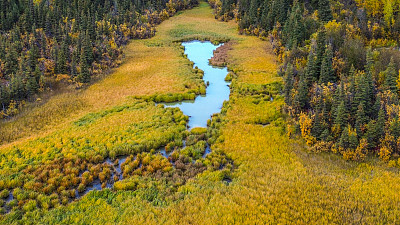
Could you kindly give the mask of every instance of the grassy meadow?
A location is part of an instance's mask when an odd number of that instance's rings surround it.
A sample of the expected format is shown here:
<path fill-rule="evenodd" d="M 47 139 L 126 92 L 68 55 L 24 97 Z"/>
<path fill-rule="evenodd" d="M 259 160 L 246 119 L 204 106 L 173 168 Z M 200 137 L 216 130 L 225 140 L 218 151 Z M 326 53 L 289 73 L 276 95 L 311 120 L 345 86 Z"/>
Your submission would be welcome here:
<path fill-rule="evenodd" d="M 400 224 L 400 179 L 398 170 L 388 167 L 378 160 L 371 158 L 362 163 L 344 161 L 340 156 L 326 153 L 320 154 L 310 153 L 298 137 L 290 138 L 286 133 L 285 115 L 280 112 L 284 102 L 279 94 L 282 80 L 277 74 L 278 65 L 268 43 L 255 37 L 238 35 L 236 23 L 216 21 L 208 4 L 203 2 L 198 7 L 180 13 L 159 25 L 155 37 L 145 40 L 134 40 L 125 49 L 126 57 L 122 65 L 106 77 L 84 90 L 68 90 L 24 111 L 21 115 L 0 124 L 0 177 L 12 183 L 13 179 L 24 176 L 23 171 L 29 168 L 40 168 L 40 164 L 50 164 L 56 158 L 66 158 L 88 160 L 96 156 L 111 157 L 126 154 L 134 154 L 144 149 L 155 149 L 168 144 L 180 147 L 182 138 L 190 137 L 185 128 L 187 119 L 178 109 L 166 109 L 155 105 L 151 100 L 174 98 L 187 98 L 201 91 L 204 85 L 199 75 L 185 57 L 178 41 L 195 39 L 217 41 L 234 40 L 233 49 L 228 52 L 228 68 L 236 75 L 233 80 L 230 101 L 225 103 L 221 114 L 215 117 L 206 135 L 212 139 L 213 158 L 205 159 L 203 163 L 209 168 L 218 160 L 227 165 L 225 158 L 233 160 L 232 170 L 203 170 L 183 182 L 150 176 L 133 175 L 119 184 L 118 190 L 93 191 L 83 197 L 68 204 L 56 203 L 49 209 L 42 208 L 38 210 L 26 208 L 0 216 L 0 223 L 64 224 L 78 223 L 85 224 L 257 224 Z M 134 183 L 135 189 L 129 188 Z M 22 197 L 21 202 L 28 201 Z M 225 181 L 228 176 L 231 182 Z"/>

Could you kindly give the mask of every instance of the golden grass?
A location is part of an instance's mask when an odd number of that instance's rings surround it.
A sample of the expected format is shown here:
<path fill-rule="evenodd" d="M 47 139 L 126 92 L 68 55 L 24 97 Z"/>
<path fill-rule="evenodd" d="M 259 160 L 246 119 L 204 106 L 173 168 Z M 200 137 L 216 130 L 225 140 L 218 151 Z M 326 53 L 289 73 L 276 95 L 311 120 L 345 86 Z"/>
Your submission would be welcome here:
<path fill-rule="evenodd" d="M 355 223 L 398 223 L 400 212 L 398 206 L 400 202 L 400 178 L 397 170 L 391 170 L 378 161 L 371 159 L 365 163 L 346 162 L 338 156 L 330 154 L 312 155 L 302 148 L 303 144 L 290 139 L 283 134 L 279 123 L 263 126 L 254 123 L 280 120 L 280 107 L 283 103 L 283 98 L 276 98 L 274 102 L 261 101 L 258 105 L 253 103 L 254 97 L 237 95 L 234 90 L 227 116 L 228 123 L 223 129 L 223 142 L 214 147 L 224 150 L 239 166 L 234 176 L 233 182 L 228 186 L 211 180 L 209 174 L 203 174 L 197 181 L 187 185 L 193 191 L 187 198 L 166 208 L 154 210 L 141 210 L 131 214 L 129 221 L 145 221 L 149 223 L 186 224 L 230 224 L 234 223 L 255 224 L 319 224 L 334 223 L 338 224 Z M 256 38 L 243 36 L 230 53 L 229 67 L 237 70 L 239 86 L 251 84 L 260 85 L 280 81 L 276 74 L 277 66 L 272 53 L 268 49 L 268 44 Z M 206 12 L 207 6 L 192 11 L 204 12 L 211 19 L 210 12 Z M 203 24 L 212 25 L 204 20 Z M 182 17 L 191 12 L 186 12 Z"/>
<path fill-rule="evenodd" d="M 261 86 L 282 80 L 276 76 L 277 65 L 267 43 L 256 38 L 237 35 L 235 23 L 215 21 L 210 9 L 205 3 L 201 3 L 200 7 L 184 12 L 160 25 L 156 36 L 150 40 L 134 41 L 127 47 L 133 51 L 124 65 L 108 78 L 84 91 L 87 104 L 97 109 L 123 102 L 127 96 L 151 94 L 155 92 L 184 91 L 180 88 L 183 82 L 190 82 L 183 75 L 189 70 L 186 62 L 173 47 L 172 41 L 193 37 L 201 37 L 210 39 L 218 37 L 233 39 L 237 41 L 229 53 L 229 68 L 234 69 L 238 76 L 227 111 L 226 119 L 228 123 L 222 129 L 222 135 L 213 149 L 220 149 L 233 158 L 237 167 L 233 175 L 233 182 L 228 185 L 216 178 L 219 172 L 205 172 L 178 189 L 178 193 L 184 193 L 184 199 L 172 202 L 166 206 L 155 206 L 130 192 L 119 192 L 114 195 L 111 202 L 104 198 L 96 198 L 90 195 L 73 204 L 50 211 L 39 217 L 26 215 L 25 220 L 36 218 L 42 223 L 65 223 L 130 224 L 134 223 L 143 224 L 350 224 L 357 223 L 380 224 L 400 224 L 400 177 L 397 170 L 391 169 L 377 160 L 369 159 L 364 163 L 348 162 L 333 154 L 309 154 L 301 141 L 291 140 L 282 131 L 282 116 L 279 108 L 284 104 L 282 98 L 275 96 L 275 101 L 259 100 L 260 96 L 253 96 L 237 93 L 241 86 L 252 85 Z M 118 116 L 100 121 L 86 135 L 90 136 L 103 126 L 108 127 L 110 133 L 114 132 L 114 126 L 124 126 L 124 119 Z M 147 43 L 163 43 L 166 52 L 171 51 L 166 60 L 158 57 L 151 47 L 143 46 Z M 160 72 L 161 65 L 165 66 L 165 70 L 171 72 Z M 136 64 L 138 56 L 143 63 Z M 270 124 L 263 127 L 257 123 Z M 169 84 L 159 83 L 158 79 Z"/>
<path fill-rule="evenodd" d="M 118 68 L 109 76 L 84 90 L 76 91 L 70 91 L 59 94 L 53 97 L 46 103 L 28 110 L 10 121 L 1 122 L 0 127 L 0 145 L 17 140 L 24 137 L 37 137 L 45 135 L 52 131 L 68 126 L 67 124 L 90 112 L 102 110 L 118 105 L 122 104 L 127 101 L 127 97 L 132 96 L 140 96 L 156 94 L 175 93 L 181 93 L 197 88 L 198 84 L 195 79 L 196 77 L 188 60 L 182 57 L 182 50 L 178 43 L 172 43 L 166 39 L 166 44 L 162 47 L 157 46 L 147 47 L 149 40 L 134 40 L 125 48 L 126 56 L 125 63 Z M 157 35 L 150 40 L 163 39 L 158 36 L 166 35 L 161 26 Z"/>

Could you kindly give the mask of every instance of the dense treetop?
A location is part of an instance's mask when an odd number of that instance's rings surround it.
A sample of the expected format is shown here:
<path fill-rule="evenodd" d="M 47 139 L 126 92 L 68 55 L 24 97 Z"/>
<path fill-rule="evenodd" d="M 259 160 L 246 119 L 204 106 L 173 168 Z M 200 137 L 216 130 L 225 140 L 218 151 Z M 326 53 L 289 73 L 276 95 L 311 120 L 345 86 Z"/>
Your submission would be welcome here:
<path fill-rule="evenodd" d="M 368 0 L 347 1 L 343 0 L 314 0 L 310 1 L 274 0 L 209 0 L 213 6 L 216 18 L 223 20 L 235 19 L 239 21 L 239 29 L 241 33 L 257 35 L 272 41 L 275 52 L 282 63 L 279 73 L 284 77 L 285 83 L 283 90 L 286 100 L 286 111 L 293 116 L 293 128 L 298 130 L 314 150 L 340 152 L 346 159 L 361 160 L 369 153 L 375 153 L 395 166 L 400 152 L 400 117 L 399 93 L 400 81 L 399 77 L 400 55 L 399 49 L 400 31 L 400 1 Z"/>
<path fill-rule="evenodd" d="M 17 112 L 17 108 L 21 106 L 25 100 L 34 100 L 37 94 L 61 85 L 67 85 L 72 82 L 79 85 L 90 82 L 93 76 L 119 64 L 122 56 L 121 46 L 125 45 L 130 38 L 150 38 L 155 32 L 154 26 L 180 10 L 191 7 L 197 4 L 197 0 L 154 0 L 150 1 L 138 0 L 97 0 L 93 1 L 85 0 L 0 0 L 0 99 L 1 117 L 11 116 Z"/>

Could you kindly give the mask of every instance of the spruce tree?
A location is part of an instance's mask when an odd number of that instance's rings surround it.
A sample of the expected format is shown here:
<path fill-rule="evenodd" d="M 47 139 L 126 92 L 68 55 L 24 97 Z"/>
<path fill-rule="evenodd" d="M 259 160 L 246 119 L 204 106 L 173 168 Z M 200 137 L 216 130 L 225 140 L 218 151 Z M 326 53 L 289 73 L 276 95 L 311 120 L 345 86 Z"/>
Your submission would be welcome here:
<path fill-rule="evenodd" d="M 92 41 L 96 40 L 96 32 L 95 27 L 96 27 L 95 23 L 95 19 L 94 16 L 89 13 L 88 14 L 88 20 L 87 24 L 88 26 L 88 30 L 89 36 Z"/>
<path fill-rule="evenodd" d="M 63 41 L 58 52 L 57 61 L 56 66 L 57 64 L 57 73 L 63 74 L 67 74 L 68 71 L 67 66 L 67 60 L 68 48 L 66 47 L 66 43 L 67 42 Z"/>
<path fill-rule="evenodd" d="M 28 56 L 28 64 L 30 71 L 33 71 L 35 68 L 38 62 L 39 56 L 39 49 L 37 45 L 35 44 L 36 40 L 34 39 L 32 40 L 31 41 L 30 48 Z"/>
<path fill-rule="evenodd" d="M 344 149 L 342 150 L 347 150 L 349 147 L 349 133 L 348 129 L 343 129 L 339 140 L 338 145 L 340 147 Z"/>
<path fill-rule="evenodd" d="M 11 100 L 20 100 L 24 99 L 26 95 L 25 86 L 20 75 L 13 75 L 10 82 L 10 96 Z"/>
<path fill-rule="evenodd" d="M 363 106 L 367 106 L 368 96 L 368 89 L 367 91 L 368 86 L 366 80 L 366 78 L 364 74 L 360 74 L 357 78 L 356 82 L 355 80 L 356 85 L 353 102 L 353 108 L 355 104 L 357 108 L 361 103 Z"/>
<path fill-rule="evenodd" d="M 284 39 L 288 48 L 291 49 L 296 47 L 303 42 L 305 35 L 304 24 L 302 12 L 299 2 L 295 0 L 293 4 L 291 12 L 284 26 L 284 30 L 283 31 L 284 35 Z"/>
<path fill-rule="evenodd" d="M 385 113 L 383 107 L 381 107 L 379 111 L 377 120 L 375 121 L 373 120 L 369 122 L 367 127 L 368 129 L 366 135 L 368 142 L 368 147 L 372 149 L 378 147 L 380 139 L 382 138 L 384 134 L 385 124 Z"/>
<path fill-rule="evenodd" d="M 340 126 L 341 129 L 343 129 L 348 122 L 348 114 L 347 114 L 344 100 L 342 100 L 339 105 L 336 112 L 335 124 Z"/>
<path fill-rule="evenodd" d="M 374 63 L 373 52 L 370 46 L 367 50 L 366 57 L 366 62 L 365 69 L 366 73 L 371 73 L 372 75 L 373 71 Z"/>
<path fill-rule="evenodd" d="M 85 34 L 83 36 L 82 48 L 84 53 L 84 56 L 88 65 L 91 65 L 93 63 L 94 59 L 93 53 L 93 49 L 88 32 L 85 32 Z"/>
<path fill-rule="evenodd" d="M 285 24 L 286 21 L 288 17 L 288 13 L 290 8 L 290 4 L 291 4 L 289 0 L 274 0 L 275 3 L 276 1 L 275 7 L 271 9 L 276 13 L 275 23 L 278 22 L 281 24 Z M 294 3 L 293 4 L 294 6 Z"/>
<path fill-rule="evenodd" d="M 349 137 L 349 148 L 353 150 L 355 150 L 358 146 L 359 142 L 358 139 L 357 134 L 352 128 L 350 124 L 348 125 Z"/>
<path fill-rule="evenodd" d="M 249 14 L 248 14 L 250 21 L 251 24 L 257 24 L 258 20 L 257 22 L 258 16 L 258 1 L 256 0 L 251 0 L 250 3 Z"/>
<path fill-rule="evenodd" d="M 305 70 L 307 83 L 308 86 L 311 87 L 312 83 L 316 81 L 318 81 L 317 80 L 319 76 L 319 71 L 317 71 L 317 68 L 315 62 L 315 56 L 313 52 L 313 50 L 312 49 L 309 53 L 307 63 Z"/>
<path fill-rule="evenodd" d="M 394 118 L 392 121 L 391 121 L 389 129 L 390 129 L 390 133 L 393 135 L 396 140 L 400 137 L 400 122 L 399 117 Z"/>
<path fill-rule="evenodd" d="M 81 70 L 80 73 L 77 78 L 78 78 L 78 81 L 82 83 L 86 83 L 90 82 L 91 76 L 90 78 L 90 73 L 88 67 L 86 56 L 85 52 L 83 51 L 82 50 L 80 61 L 80 66 Z"/>
<path fill-rule="evenodd" d="M 331 141 L 332 137 L 330 136 L 330 132 L 328 128 L 325 128 L 321 134 L 320 137 L 321 140 L 326 141 Z"/>
<path fill-rule="evenodd" d="M 394 63 L 393 57 L 392 57 L 390 62 L 385 72 L 384 71 L 385 77 L 384 85 L 383 89 L 385 90 L 389 90 L 393 93 L 398 93 L 397 80 L 398 74 L 396 71 Z"/>
<path fill-rule="evenodd" d="M 381 96 L 379 95 L 377 95 L 376 100 L 372 106 L 370 112 L 369 110 L 370 114 L 370 118 L 375 119 L 378 117 L 378 114 L 381 108 Z"/>
<path fill-rule="evenodd" d="M 320 79 L 320 83 L 326 84 L 329 82 L 335 82 L 336 80 L 334 70 L 332 65 L 332 61 L 333 55 L 331 46 L 330 48 L 329 46 L 326 50 L 322 61 Z"/>
<path fill-rule="evenodd" d="M 318 109 L 315 114 L 314 120 L 313 123 L 312 131 L 312 135 L 318 139 L 320 138 L 320 136 L 324 130 L 322 126 L 322 123 L 320 115 L 320 111 Z"/>
<path fill-rule="evenodd" d="M 77 58 L 75 53 L 75 51 L 72 55 L 70 67 L 70 76 L 73 77 L 77 76 Z"/>
<path fill-rule="evenodd" d="M 6 75 L 10 75 L 16 72 L 18 60 L 18 52 L 17 54 L 16 48 L 14 44 L 11 44 L 11 45 L 8 50 L 5 57 L 5 73 Z"/>
<path fill-rule="evenodd" d="M 308 104 L 309 100 L 307 83 L 304 77 L 304 75 L 301 75 L 298 84 L 298 92 L 296 96 L 295 97 L 295 101 L 298 106 L 299 110 L 303 111 L 303 110 L 307 109 Z"/>
<path fill-rule="evenodd" d="M 350 93 L 351 115 L 355 115 L 356 112 L 359 105 L 359 102 L 356 101 L 356 84 L 355 73 L 355 69 L 353 65 L 352 65 L 349 73 L 349 77 L 348 78 L 350 83 L 348 92 Z"/>
<path fill-rule="evenodd" d="M 333 19 L 332 12 L 330 6 L 330 1 L 328 0 L 319 0 L 318 3 L 318 14 L 320 21 L 326 22 L 331 20 Z"/>
<path fill-rule="evenodd" d="M 289 63 L 287 66 L 287 68 L 285 74 L 285 82 L 284 91 L 285 101 L 287 105 L 291 105 L 292 103 L 291 97 L 292 99 L 291 93 L 294 86 L 293 68 L 291 64 Z"/>
<path fill-rule="evenodd" d="M 368 108 L 366 109 L 372 109 L 372 103 L 375 101 L 376 97 L 376 92 L 375 81 L 374 81 L 372 69 L 368 71 L 367 72 L 365 78 L 365 92 L 367 104 L 364 105 Z M 368 111 L 366 112 L 370 113 L 372 112 Z"/>
<path fill-rule="evenodd" d="M 323 57 L 325 53 L 326 49 L 326 32 L 324 27 L 322 27 L 318 33 L 317 35 L 316 42 L 316 48 L 315 65 L 315 69 L 317 76 L 317 80 L 319 80 L 320 76 L 321 68 Z"/>
<path fill-rule="evenodd" d="M 10 100 L 10 96 L 9 89 L 5 86 L 0 84 L 0 102 L 1 110 L 5 110 L 7 105 L 9 104 Z"/>
<path fill-rule="evenodd" d="M 377 124 L 377 128 L 379 137 L 378 140 L 383 136 L 385 127 L 385 114 L 386 114 L 384 109 L 385 108 L 381 107 L 378 114 Z"/>
<path fill-rule="evenodd" d="M 37 93 L 37 92 L 39 88 L 39 86 L 35 77 L 33 74 L 29 74 L 28 79 L 27 77 L 26 88 L 28 95 L 28 97 L 30 97 Z"/>
<path fill-rule="evenodd" d="M 34 73 L 33 71 L 33 76 L 34 76 L 37 82 L 38 84 L 40 79 L 42 75 L 41 69 L 40 71 L 38 64 L 35 68 Z"/>
<path fill-rule="evenodd" d="M 363 126 L 368 122 L 368 118 L 365 112 L 364 106 L 363 103 L 360 103 L 357 110 L 356 119 L 355 125 L 356 131 L 359 137 L 362 137 L 363 135 Z"/>
<path fill-rule="evenodd" d="M 267 31 L 273 30 L 271 29 L 273 28 L 275 21 L 275 16 L 271 14 L 274 14 L 271 9 L 275 3 L 275 1 L 264 1 L 263 4 L 263 9 L 261 17 L 261 27 Z"/>

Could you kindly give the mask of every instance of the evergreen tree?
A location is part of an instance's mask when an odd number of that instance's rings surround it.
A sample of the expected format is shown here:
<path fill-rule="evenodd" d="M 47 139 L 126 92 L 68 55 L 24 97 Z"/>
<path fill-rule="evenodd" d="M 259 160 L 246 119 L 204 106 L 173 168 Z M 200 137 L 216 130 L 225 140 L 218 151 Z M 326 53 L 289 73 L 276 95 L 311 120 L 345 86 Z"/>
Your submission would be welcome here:
<path fill-rule="evenodd" d="M 339 140 L 338 145 L 340 147 L 344 150 L 347 150 L 349 147 L 349 141 L 350 143 L 349 137 L 349 133 L 348 129 L 343 129 Z"/>
<path fill-rule="evenodd" d="M 373 53 L 371 48 L 370 46 L 367 50 L 366 58 L 366 62 L 365 69 L 366 73 L 368 73 L 372 74 L 373 72 L 374 62 Z"/>
<path fill-rule="evenodd" d="M 315 63 L 315 56 L 312 50 L 311 50 L 308 56 L 307 64 L 305 69 L 307 84 L 310 88 L 312 84 L 315 80 L 316 82 L 319 76 L 319 71 L 317 71 L 317 67 Z"/>
<path fill-rule="evenodd" d="M 301 75 L 298 84 L 298 92 L 295 97 L 295 101 L 297 105 L 299 110 L 303 111 L 303 110 L 307 109 L 308 104 L 309 100 L 307 83 L 304 77 L 304 75 Z"/>
<path fill-rule="evenodd" d="M 333 56 L 332 49 L 331 47 L 328 47 L 325 52 L 322 63 L 321 68 L 320 79 L 320 83 L 322 83 L 326 84 L 329 82 L 335 82 L 336 80 L 334 70 L 332 64 L 332 60 Z"/>
<path fill-rule="evenodd" d="M 288 48 L 291 49 L 296 47 L 303 42 L 305 36 L 304 23 L 302 13 L 302 11 L 299 3 L 298 0 L 295 0 L 293 4 L 291 12 L 284 26 L 284 39 Z"/>
<path fill-rule="evenodd" d="M 93 49 L 88 32 L 85 32 L 83 39 L 82 46 L 82 47 L 84 54 L 85 59 L 88 65 L 91 65 L 93 63 L 94 59 L 93 53 Z"/>
<path fill-rule="evenodd" d="M 373 77 L 372 66 L 370 66 L 371 69 L 367 71 L 365 78 L 365 90 L 364 90 L 366 98 L 366 103 L 365 105 L 367 108 L 368 109 L 372 109 L 372 105 L 376 98 L 376 91 L 375 82 Z M 371 111 L 369 110 L 369 111 L 367 110 L 368 113 L 371 114 Z"/>
<path fill-rule="evenodd" d="M 286 21 L 288 17 L 288 14 L 292 0 L 274 0 L 272 1 L 277 3 L 273 5 L 276 6 L 272 8 L 272 11 L 276 12 L 276 21 L 274 22 L 278 22 L 281 24 L 285 24 Z M 294 2 L 293 5 L 295 4 Z"/>
<path fill-rule="evenodd" d="M 321 79 L 320 78 L 321 67 L 324 54 L 325 54 L 326 48 L 326 32 L 324 27 L 323 26 L 319 32 L 318 31 L 316 42 L 316 48 L 315 65 L 315 69 L 317 76 L 317 80 Z"/>
<path fill-rule="evenodd" d="M 62 74 L 66 74 L 68 73 L 67 60 L 68 49 L 65 41 L 63 41 L 58 52 L 57 61 L 56 66 L 57 64 L 57 70 L 56 68 L 57 73 Z"/>
<path fill-rule="evenodd" d="M 34 38 L 31 42 L 31 44 L 28 56 L 28 64 L 30 71 L 33 71 L 35 68 L 38 62 L 39 56 L 39 49 L 35 42 L 37 41 Z"/>
<path fill-rule="evenodd" d="M 6 107 L 10 101 L 10 95 L 9 90 L 6 86 L 2 85 L 0 85 L 0 102 L 1 110 L 5 111 Z"/>
<path fill-rule="evenodd" d="M 355 69 L 353 65 L 352 64 L 349 74 L 349 78 L 350 84 L 348 92 L 350 93 L 351 115 L 355 115 L 356 111 L 357 111 L 359 104 L 360 103 L 356 101 L 356 86 L 355 73 Z"/>
<path fill-rule="evenodd" d="M 330 1 L 328 0 L 319 0 L 318 3 L 318 15 L 320 20 L 325 22 L 333 19 L 332 12 L 330 6 Z"/>
<path fill-rule="evenodd" d="M 11 99 L 20 100 L 24 99 L 25 97 L 25 86 L 23 83 L 21 76 L 15 75 L 13 76 L 12 77 L 10 83 L 10 95 Z"/>
<path fill-rule="evenodd" d="M 86 56 L 86 55 L 85 51 L 82 51 L 80 61 L 80 66 L 81 70 L 80 73 L 77 78 L 78 78 L 78 81 L 82 83 L 86 83 L 90 82 L 91 76 L 90 78 L 90 73 L 88 67 Z"/>
<path fill-rule="evenodd" d="M 380 95 L 377 95 L 376 101 L 374 103 L 371 108 L 370 112 L 371 114 L 370 113 L 370 118 L 375 119 L 378 117 L 379 112 L 381 109 L 381 99 Z"/>
<path fill-rule="evenodd" d="M 275 3 L 275 1 L 264 1 L 263 4 L 263 9 L 261 17 L 261 27 L 267 31 L 273 30 L 272 29 L 275 23 L 275 15 L 272 15 L 276 13 L 271 10 L 271 9 Z"/>
<path fill-rule="evenodd" d="M 6 75 L 10 75 L 16 72 L 18 60 L 18 54 L 17 52 L 14 44 L 12 44 L 9 48 L 6 54 L 5 59 L 5 73 Z"/>
<path fill-rule="evenodd" d="M 355 125 L 356 131 L 359 137 L 362 137 L 363 135 L 363 126 L 368 122 L 368 118 L 365 112 L 364 106 L 363 103 L 360 103 L 358 107 L 357 113 L 356 116 L 356 121 Z"/>
<path fill-rule="evenodd" d="M 394 137 L 396 141 L 400 136 L 400 121 L 398 117 L 396 118 L 395 118 L 390 122 L 390 126 L 389 128 L 390 132 Z"/>
<path fill-rule="evenodd" d="M 383 107 L 381 107 L 378 114 L 377 124 L 378 136 L 379 134 L 378 140 L 384 135 L 385 123 L 386 119 L 385 121 L 385 111 Z"/>
<path fill-rule="evenodd" d="M 71 77 L 73 77 L 77 76 L 77 58 L 75 53 L 72 54 L 72 55 L 70 67 L 70 73 Z"/>
<path fill-rule="evenodd" d="M 359 142 L 356 132 L 354 132 L 354 131 L 350 125 L 348 125 L 349 137 L 349 148 L 353 150 L 355 150 L 357 147 L 359 143 Z"/>
<path fill-rule="evenodd" d="M 252 24 L 256 24 L 258 23 L 257 19 L 258 21 L 258 0 L 251 0 L 250 3 L 249 17 L 251 25 Z"/>
<path fill-rule="evenodd" d="M 368 147 L 371 149 L 377 148 L 379 144 L 379 141 L 384 134 L 385 114 L 383 109 L 382 107 L 379 111 L 377 120 L 372 120 L 368 123 L 366 136 L 368 141 Z"/>
<path fill-rule="evenodd" d="M 28 96 L 32 96 L 37 93 L 37 92 L 39 88 L 38 82 L 37 81 L 34 75 L 33 74 L 29 74 L 26 84 L 26 88 L 28 95 Z"/>
<path fill-rule="evenodd" d="M 398 89 L 396 79 L 397 81 L 398 74 L 396 71 L 394 63 L 393 57 L 392 57 L 390 62 L 385 72 L 384 71 L 385 77 L 384 85 L 383 89 L 385 90 L 389 90 L 393 93 L 398 93 Z"/>
<path fill-rule="evenodd" d="M 287 68 L 285 74 L 285 82 L 284 91 L 285 101 L 287 105 L 291 105 L 292 101 L 291 98 L 293 97 L 291 96 L 292 90 L 294 86 L 293 68 L 291 64 L 289 63 L 287 66 Z"/>
<path fill-rule="evenodd" d="M 343 129 L 346 125 L 348 122 L 348 114 L 347 114 L 344 100 L 343 99 L 340 103 L 336 112 L 335 124 L 340 126 L 341 129 Z"/>
<path fill-rule="evenodd" d="M 342 150 L 347 150 L 349 149 L 354 150 L 357 148 L 358 144 L 358 139 L 356 134 L 353 130 L 351 126 L 348 124 L 346 129 L 343 129 L 341 136 L 339 140 L 338 146 L 342 148 L 344 149 Z"/>
<path fill-rule="evenodd" d="M 318 139 L 319 139 L 320 136 L 324 130 L 324 128 L 322 126 L 320 115 L 320 111 L 318 111 L 320 110 L 316 111 L 313 123 L 312 131 L 312 135 Z"/>
<path fill-rule="evenodd" d="M 88 12 L 89 17 L 88 15 L 88 20 L 87 24 L 88 28 L 88 32 L 89 36 L 92 41 L 95 40 L 96 40 L 95 20 L 94 16 L 89 13 Z"/>
<path fill-rule="evenodd" d="M 33 75 L 36 80 L 38 84 L 39 82 L 39 81 L 42 75 L 42 73 L 39 68 L 39 66 L 36 66 L 34 71 L 33 74 Z"/>
<path fill-rule="evenodd" d="M 331 141 L 332 137 L 330 136 L 330 132 L 328 128 L 327 128 L 321 133 L 320 138 L 321 140 L 326 141 Z"/>

